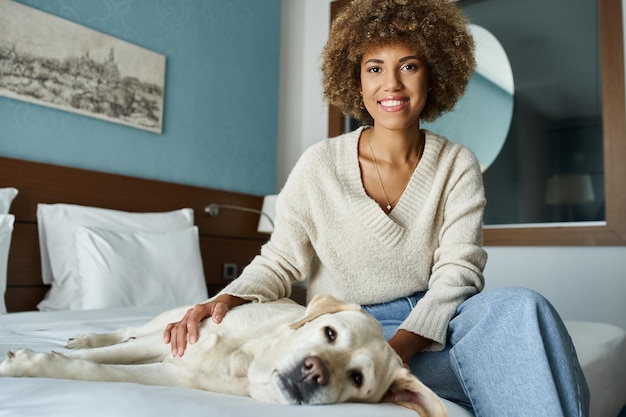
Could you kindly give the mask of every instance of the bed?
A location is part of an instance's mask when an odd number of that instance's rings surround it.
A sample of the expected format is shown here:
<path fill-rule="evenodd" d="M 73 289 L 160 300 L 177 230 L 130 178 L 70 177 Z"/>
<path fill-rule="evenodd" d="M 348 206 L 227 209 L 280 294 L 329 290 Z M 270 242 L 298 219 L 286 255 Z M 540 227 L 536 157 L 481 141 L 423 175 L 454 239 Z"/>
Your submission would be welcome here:
<path fill-rule="evenodd" d="M 196 265 L 195 281 L 182 285 L 203 298 L 202 287 L 211 296 L 226 284 L 225 266 L 239 270 L 257 254 L 267 235 L 257 232 L 258 214 L 236 210 L 222 210 L 216 218 L 204 215 L 204 207 L 211 203 L 261 209 L 262 197 L 251 195 L 130 177 L 0 157 L 0 189 L 16 189 L 17 195 L 10 199 L 10 214 L 1 214 L 10 225 L 0 239 L 0 272 L 6 269 L 6 277 L 0 276 L 0 286 L 6 280 L 5 303 L 8 314 L 0 315 L 0 359 L 10 350 L 27 347 L 37 351 L 63 351 L 66 338 L 82 333 L 107 331 L 129 325 L 141 324 L 168 307 L 150 304 L 144 297 L 145 284 L 128 289 L 108 275 L 106 285 L 84 284 L 79 296 L 50 297 L 51 288 L 59 286 L 54 273 L 72 263 L 68 261 L 59 267 L 59 255 L 47 252 L 66 247 L 80 254 L 80 268 L 96 275 L 112 274 L 111 269 L 98 269 L 102 263 L 128 267 L 129 259 L 111 261 L 115 248 L 124 247 L 134 264 L 145 266 L 133 252 L 134 245 L 145 245 L 147 237 L 156 254 L 171 250 L 172 241 L 182 248 L 192 247 L 197 256 L 187 263 Z M 396 405 L 386 404 L 346 404 L 319 406 L 286 406 L 263 404 L 250 399 L 180 388 L 142 386 L 134 384 L 69 381 L 38 378 L 0 378 L 0 415 L 5 416 L 72 416 L 127 415 L 152 417 L 201 413 L 209 416 L 288 415 L 365 416 L 415 416 L 414 412 Z M 626 402 L 626 333 L 612 325 L 582 322 L 567 322 L 592 391 L 591 416 L 596 417 L 616 417 Z M 84 215 L 81 210 L 96 214 L 100 222 L 100 210 L 122 211 L 124 216 L 167 213 L 186 224 L 173 231 L 111 231 L 90 224 L 78 226 L 73 232 L 76 242 L 72 245 L 45 245 L 52 240 L 49 234 L 41 234 L 40 223 L 59 226 L 64 216 L 75 220 Z M 139 297 L 116 304 L 120 295 L 110 288 L 123 288 Z M 456 405 L 446 402 L 451 417 L 466 417 L 472 415 Z M 304 289 L 296 289 L 291 297 L 302 304 L 305 299 Z M 99 304 L 102 298 L 93 293 L 109 295 L 109 303 Z M 8 263 L 3 267 L 2 250 L 8 253 Z M 178 296 L 171 296 L 170 303 L 179 302 Z M 116 226 L 125 223 L 114 216 Z M 83 259 L 91 259 L 86 268 Z M 78 298 L 85 304 L 74 304 Z M 147 258 L 157 263 L 162 259 Z M 36 311 L 39 306 L 47 311 Z"/>

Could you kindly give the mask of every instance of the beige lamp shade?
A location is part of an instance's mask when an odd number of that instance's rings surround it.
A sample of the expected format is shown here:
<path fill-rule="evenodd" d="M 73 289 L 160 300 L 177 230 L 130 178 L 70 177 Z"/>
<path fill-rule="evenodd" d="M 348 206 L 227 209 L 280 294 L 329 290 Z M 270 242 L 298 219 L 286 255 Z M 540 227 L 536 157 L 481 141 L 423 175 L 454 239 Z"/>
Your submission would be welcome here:
<path fill-rule="evenodd" d="M 579 204 L 590 203 L 594 201 L 595 197 L 591 176 L 587 174 L 557 174 L 549 177 L 546 185 L 545 202 L 548 204 Z"/>

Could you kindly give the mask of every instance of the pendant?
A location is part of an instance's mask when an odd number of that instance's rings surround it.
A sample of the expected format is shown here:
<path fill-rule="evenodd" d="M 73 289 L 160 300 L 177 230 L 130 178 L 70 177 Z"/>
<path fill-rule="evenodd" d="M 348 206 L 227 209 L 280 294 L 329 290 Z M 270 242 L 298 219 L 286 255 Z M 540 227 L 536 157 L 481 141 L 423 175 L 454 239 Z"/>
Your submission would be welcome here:
<path fill-rule="evenodd" d="M 388 204 L 386 207 L 388 211 L 391 211 L 392 207 L 391 204 Z"/>

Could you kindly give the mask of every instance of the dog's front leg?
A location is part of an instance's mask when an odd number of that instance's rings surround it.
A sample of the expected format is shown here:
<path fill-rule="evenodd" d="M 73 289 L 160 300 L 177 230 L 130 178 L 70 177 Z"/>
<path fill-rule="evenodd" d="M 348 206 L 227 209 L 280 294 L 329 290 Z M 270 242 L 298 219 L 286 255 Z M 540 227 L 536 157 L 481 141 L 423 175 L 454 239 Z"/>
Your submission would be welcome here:
<path fill-rule="evenodd" d="M 131 338 L 125 342 L 102 347 L 74 350 L 65 354 L 68 358 L 77 359 L 81 359 L 103 364 L 142 364 L 160 362 L 170 354 L 170 346 L 164 342 L 160 334 L 152 334 L 152 335 L 136 338 Z"/>
<path fill-rule="evenodd" d="M 72 349 L 79 349 L 103 347 L 126 342 L 132 339 L 147 336 L 153 334 L 158 334 L 162 335 L 165 328 L 168 323 L 180 320 L 190 307 L 186 306 L 164 312 L 145 324 L 140 326 L 120 329 L 112 332 L 99 334 L 86 334 L 77 336 L 69 339 L 66 347 Z"/>
<path fill-rule="evenodd" d="M 83 349 L 103 347 L 123 343 L 138 336 L 139 334 L 135 328 L 126 328 L 107 333 L 96 333 L 79 335 L 69 339 L 65 348 L 72 349 Z"/>
<path fill-rule="evenodd" d="M 183 378 L 183 370 L 170 363 L 159 363 L 143 365 L 121 365 L 99 364 L 85 360 L 70 358 L 59 353 L 39 353 L 26 349 L 21 349 L 14 353 L 10 352 L 5 360 L 0 363 L 0 376 L 25 377 L 37 377 L 110 382 L 131 382 L 149 385 L 172 386 L 188 386 L 187 378 Z"/>

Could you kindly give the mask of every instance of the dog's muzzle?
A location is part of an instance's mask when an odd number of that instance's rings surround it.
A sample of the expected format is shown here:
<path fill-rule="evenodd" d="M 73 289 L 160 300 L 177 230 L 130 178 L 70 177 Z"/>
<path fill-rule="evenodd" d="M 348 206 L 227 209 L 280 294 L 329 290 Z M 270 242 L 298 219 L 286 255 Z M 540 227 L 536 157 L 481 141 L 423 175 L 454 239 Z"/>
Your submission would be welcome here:
<path fill-rule="evenodd" d="M 308 356 L 291 369 L 283 373 L 277 374 L 277 386 L 287 403 L 292 404 L 322 404 L 328 402 L 319 393 L 320 389 L 328 384 L 330 376 L 328 369 L 322 359 L 317 356 Z"/>

